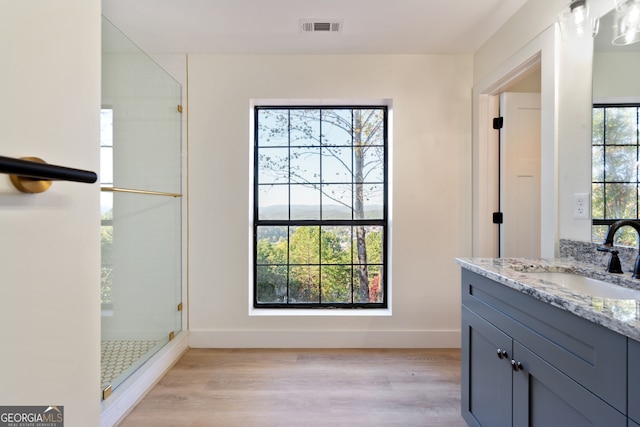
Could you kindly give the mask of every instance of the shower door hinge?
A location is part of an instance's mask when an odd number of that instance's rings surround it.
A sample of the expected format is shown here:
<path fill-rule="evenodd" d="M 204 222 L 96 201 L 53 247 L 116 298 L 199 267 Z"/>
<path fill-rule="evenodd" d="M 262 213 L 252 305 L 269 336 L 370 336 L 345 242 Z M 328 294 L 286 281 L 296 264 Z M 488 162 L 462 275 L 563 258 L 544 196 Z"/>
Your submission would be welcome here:
<path fill-rule="evenodd" d="M 175 338 L 175 334 L 174 331 L 171 331 L 169 335 L 169 340 L 171 341 Z"/>
<path fill-rule="evenodd" d="M 504 124 L 504 118 L 502 117 L 497 117 L 493 119 L 493 129 L 497 129 L 495 130 L 502 129 L 502 128 Z"/>
<path fill-rule="evenodd" d="M 103 389 L 102 397 L 104 401 L 105 400 L 112 395 L 112 386 L 110 385 Z"/>
<path fill-rule="evenodd" d="M 181 113 L 183 112 L 183 108 L 181 104 L 178 104 L 177 106 L 177 110 L 180 114 Z"/>
<path fill-rule="evenodd" d="M 183 310 L 183 304 L 181 303 L 179 303 L 177 307 L 177 311 L 179 311 L 179 312 Z"/>

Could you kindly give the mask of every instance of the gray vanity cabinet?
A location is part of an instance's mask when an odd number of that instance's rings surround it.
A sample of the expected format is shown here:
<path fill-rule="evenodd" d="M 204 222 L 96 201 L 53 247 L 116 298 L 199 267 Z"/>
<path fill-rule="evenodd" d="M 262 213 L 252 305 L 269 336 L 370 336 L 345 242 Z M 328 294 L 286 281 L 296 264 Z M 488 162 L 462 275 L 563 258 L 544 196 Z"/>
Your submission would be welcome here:
<path fill-rule="evenodd" d="M 640 342 L 630 339 L 628 341 L 628 362 L 628 415 L 630 419 L 629 427 L 632 427 L 632 421 L 634 421 L 636 426 L 640 425 Z"/>
<path fill-rule="evenodd" d="M 462 311 L 462 414 L 468 425 L 489 427 L 514 426 L 560 426 L 565 427 L 589 425 L 606 427 L 627 426 L 627 394 L 626 390 L 627 338 L 524 294 L 469 271 L 463 269 Z"/>

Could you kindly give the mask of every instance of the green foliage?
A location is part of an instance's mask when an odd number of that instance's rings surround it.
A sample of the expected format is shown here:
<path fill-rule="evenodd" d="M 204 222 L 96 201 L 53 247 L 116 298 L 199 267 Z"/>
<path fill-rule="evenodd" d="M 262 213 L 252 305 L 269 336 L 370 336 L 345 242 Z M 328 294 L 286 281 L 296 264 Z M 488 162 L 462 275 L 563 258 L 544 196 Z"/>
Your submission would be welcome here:
<path fill-rule="evenodd" d="M 355 251 L 352 247 L 356 240 L 352 236 L 352 227 L 335 227 L 301 226 L 291 228 L 289 239 L 283 239 L 273 242 L 267 236 L 271 233 L 267 232 L 257 241 L 257 293 L 258 301 L 263 302 L 295 303 L 316 302 L 321 298 L 323 302 L 350 303 L 353 297 L 358 302 L 358 266 L 352 266 L 352 262 L 358 262 L 354 257 Z M 370 301 L 380 302 L 380 284 L 382 253 L 382 232 L 372 227 L 367 227 L 368 231 L 365 240 L 369 257 L 366 265 L 368 273 L 367 283 L 370 290 L 375 283 L 377 287 Z"/>
<path fill-rule="evenodd" d="M 257 241 L 257 276 L 258 290 L 257 297 L 260 302 L 281 302 L 286 299 L 287 291 L 287 243 L 286 239 L 281 238 L 277 241 L 273 242 L 269 235 L 274 233 L 268 233 Z M 280 227 L 271 227 L 274 228 L 282 228 Z"/>
<path fill-rule="evenodd" d="M 320 259 L 320 255 L 319 251 L 320 245 L 319 239 L 320 235 L 320 231 L 319 227 L 299 227 L 292 234 L 290 238 L 289 249 L 289 262 L 290 266 L 289 289 L 289 298 L 294 301 L 301 302 L 312 302 L 317 301 L 320 281 L 320 270 L 318 266 Z"/>
<path fill-rule="evenodd" d="M 366 241 L 368 260 L 368 264 L 381 264 L 382 260 L 383 236 L 381 231 L 375 231 L 369 230 L 366 235 Z"/>
<path fill-rule="evenodd" d="M 102 226 L 101 229 L 101 303 L 104 304 L 112 303 L 113 266 L 113 226 Z"/>

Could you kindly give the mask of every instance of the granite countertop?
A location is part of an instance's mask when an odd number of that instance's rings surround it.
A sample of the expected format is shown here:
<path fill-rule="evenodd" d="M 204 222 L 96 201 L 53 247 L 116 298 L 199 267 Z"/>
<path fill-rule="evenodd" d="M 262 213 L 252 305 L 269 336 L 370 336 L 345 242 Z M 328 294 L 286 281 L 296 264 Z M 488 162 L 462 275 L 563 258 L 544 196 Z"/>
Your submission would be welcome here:
<path fill-rule="evenodd" d="M 545 272 L 568 272 L 619 285 L 629 288 L 640 290 L 640 279 L 631 279 L 630 272 L 623 275 L 607 273 L 601 268 L 565 259 L 550 260 L 546 259 L 504 258 L 457 258 L 456 261 L 461 267 L 545 302 L 640 342 L 640 299 L 617 299 L 605 298 L 579 292 L 554 283 L 552 281 L 538 278 L 526 273 Z"/>

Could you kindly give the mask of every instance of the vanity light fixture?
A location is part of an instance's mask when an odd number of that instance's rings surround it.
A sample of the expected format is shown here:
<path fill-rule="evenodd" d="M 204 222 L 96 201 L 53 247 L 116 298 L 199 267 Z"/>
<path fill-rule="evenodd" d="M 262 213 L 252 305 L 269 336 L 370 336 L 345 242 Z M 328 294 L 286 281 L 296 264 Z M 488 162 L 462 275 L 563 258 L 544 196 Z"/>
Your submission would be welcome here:
<path fill-rule="evenodd" d="M 599 24 L 599 20 L 592 17 L 589 12 L 589 4 L 587 0 L 573 0 L 558 14 L 558 20 L 564 41 L 568 41 L 575 39 L 583 38 L 587 36 L 592 37 L 598 34 Z"/>
<path fill-rule="evenodd" d="M 612 44 L 618 46 L 622 46 L 640 42 L 640 0 L 628 0 L 623 2 L 616 7 L 613 29 L 613 37 Z"/>

